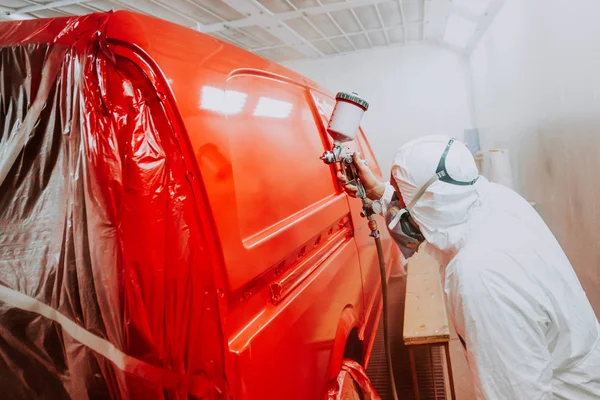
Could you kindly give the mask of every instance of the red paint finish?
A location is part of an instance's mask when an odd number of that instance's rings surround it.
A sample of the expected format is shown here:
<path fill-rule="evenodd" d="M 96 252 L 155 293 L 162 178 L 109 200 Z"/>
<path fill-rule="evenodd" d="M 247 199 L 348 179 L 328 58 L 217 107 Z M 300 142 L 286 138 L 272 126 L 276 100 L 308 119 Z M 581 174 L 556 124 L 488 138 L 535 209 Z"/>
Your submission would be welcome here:
<path fill-rule="evenodd" d="M 359 216 L 360 201 L 346 197 L 336 182 L 334 170 L 318 159 L 331 142 L 324 131 L 333 101 L 332 96 L 299 75 L 269 61 L 208 36 L 173 24 L 133 13 L 121 12 L 41 22 L 29 21 L 0 26 L 0 33 L 15 30 L 0 44 L 22 44 L 32 41 L 50 42 L 67 24 L 101 22 L 95 41 L 123 62 L 111 66 L 116 73 L 128 71 L 140 77 L 131 83 L 133 89 L 156 96 L 157 125 L 140 125 L 139 135 L 162 135 L 170 144 L 166 150 L 181 172 L 170 176 L 174 185 L 168 189 L 187 192 L 184 206 L 166 203 L 176 219 L 193 206 L 197 225 L 184 228 L 197 233 L 203 242 L 181 241 L 181 248 L 193 248 L 205 256 L 201 261 L 183 260 L 175 278 L 183 282 L 192 279 L 202 279 L 206 298 L 218 300 L 218 325 L 197 326 L 202 343 L 176 349 L 167 345 L 161 352 L 175 351 L 189 361 L 201 347 L 214 349 L 210 368 L 205 365 L 208 376 L 218 381 L 220 364 L 229 383 L 223 394 L 230 394 L 235 399 L 321 399 L 340 370 L 346 339 L 355 328 L 364 342 L 366 362 L 381 306 L 376 250 L 364 219 Z M 156 288 L 160 278 L 150 251 L 136 260 L 135 280 L 147 295 L 136 297 L 133 309 L 148 310 L 164 295 Z M 144 206 L 160 183 L 154 179 L 136 183 L 142 190 L 136 200 L 139 207 L 130 209 L 130 224 L 146 220 L 147 236 L 167 239 L 153 208 Z M 161 316 L 148 312 L 150 327 L 160 323 L 181 324 L 181 320 L 202 321 L 203 310 L 183 307 L 183 299 Z M 142 336 L 149 342 L 170 343 L 164 335 L 151 330 L 138 334 L 124 350 L 131 351 Z M 399 260 L 398 248 L 392 244 L 380 217 L 385 248 L 390 260 Z M 352 147 L 369 157 L 372 166 L 379 170 L 362 133 Z M 129 95 L 124 90 L 107 93 L 104 101 L 119 102 Z M 125 116 L 134 120 L 144 112 L 124 107 Z M 122 303 L 133 290 L 118 286 Z M 137 249 L 146 236 L 127 246 Z M 161 247 L 160 239 L 155 239 L 149 249 Z M 110 170 L 101 170 L 107 180 L 111 178 Z M 168 238 L 177 238 L 180 232 L 170 232 Z M 201 265 L 202 272 L 197 276 L 192 271 Z M 172 313 L 180 313 L 181 319 L 172 319 Z M 161 398 L 156 392 L 146 398 Z M 26 34 L 39 29 L 38 36 Z M 108 67 L 100 70 L 110 74 Z"/>

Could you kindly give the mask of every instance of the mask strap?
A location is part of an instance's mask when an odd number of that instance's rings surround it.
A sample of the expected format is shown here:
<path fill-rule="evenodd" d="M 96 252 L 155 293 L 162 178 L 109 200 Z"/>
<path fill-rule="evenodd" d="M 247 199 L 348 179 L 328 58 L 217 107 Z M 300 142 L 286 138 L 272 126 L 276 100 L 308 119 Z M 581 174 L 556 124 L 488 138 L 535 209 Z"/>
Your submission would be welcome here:
<path fill-rule="evenodd" d="M 393 229 L 397 224 L 399 222 L 401 217 L 404 212 L 410 212 L 416 203 L 424 193 L 430 185 L 439 179 L 438 175 L 436 174 L 426 182 L 426 184 L 421 187 L 413 199 L 409 204 L 409 205 L 404 208 L 395 214 L 394 218 L 390 222 L 388 226 L 389 229 Z"/>
<path fill-rule="evenodd" d="M 435 182 L 441 178 L 436 174 L 427 181 L 419 190 L 411 201 L 406 207 L 406 209 L 410 212 L 415 205 L 416 203 L 425 192 L 429 186 L 430 186 Z"/>

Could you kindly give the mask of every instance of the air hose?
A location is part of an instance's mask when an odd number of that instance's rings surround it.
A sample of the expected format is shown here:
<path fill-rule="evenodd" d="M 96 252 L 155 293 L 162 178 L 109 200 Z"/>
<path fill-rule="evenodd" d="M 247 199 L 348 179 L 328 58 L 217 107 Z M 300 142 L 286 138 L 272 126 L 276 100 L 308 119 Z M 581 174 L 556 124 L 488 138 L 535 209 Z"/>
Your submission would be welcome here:
<path fill-rule="evenodd" d="M 384 254 L 379 231 L 375 220 L 371 215 L 369 218 L 369 227 L 371 231 L 370 235 L 374 238 L 376 245 L 380 272 L 382 292 L 383 309 L 382 310 L 384 342 L 385 348 L 387 369 L 388 369 L 389 374 L 390 388 L 391 386 L 393 400 L 398 400 L 398 397 L 395 382 L 391 354 L 391 344 L 389 336 L 388 305 L 388 290 Z"/>

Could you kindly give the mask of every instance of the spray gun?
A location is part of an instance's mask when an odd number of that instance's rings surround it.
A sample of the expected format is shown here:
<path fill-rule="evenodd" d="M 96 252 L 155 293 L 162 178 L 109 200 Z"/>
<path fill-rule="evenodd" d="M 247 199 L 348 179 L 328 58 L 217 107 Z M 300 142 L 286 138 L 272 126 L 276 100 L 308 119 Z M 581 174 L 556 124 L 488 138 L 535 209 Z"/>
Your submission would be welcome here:
<path fill-rule="evenodd" d="M 384 255 L 379 232 L 375 215 L 382 211 L 382 204 L 378 201 L 373 201 L 367 198 L 365 189 L 361 182 L 354 160 L 353 154 L 348 147 L 343 146 L 343 143 L 351 141 L 356 137 L 364 113 L 368 108 L 369 104 L 355 93 L 347 93 L 339 92 L 336 96 L 336 102 L 328 126 L 327 131 L 334 141 L 332 149 L 325 152 L 320 158 L 328 165 L 337 163 L 349 183 L 357 188 L 356 196 L 362 200 L 362 209 L 361 216 L 367 218 L 370 234 L 375 239 L 379 263 L 382 289 L 383 307 L 384 340 L 386 353 L 386 358 L 393 400 L 398 400 L 392 367 L 390 343 L 388 329 L 387 282 Z"/>
<path fill-rule="evenodd" d="M 356 197 L 361 199 L 363 207 L 361 215 L 369 220 L 371 231 L 371 236 L 375 237 L 378 233 L 376 222 L 372 216 L 382 211 L 382 207 L 380 201 L 372 201 L 367 198 L 365 189 L 360 180 L 359 174 L 353 159 L 353 154 L 348 147 L 343 146 L 343 143 L 354 140 L 357 134 L 363 114 L 368 108 L 369 104 L 355 93 L 348 94 L 348 93 L 339 92 L 336 96 L 336 103 L 331 116 L 327 130 L 328 134 L 333 138 L 334 142 L 332 149 L 325 152 L 321 158 L 326 164 L 331 164 L 338 163 L 349 184 L 357 188 L 357 192 Z M 373 220 L 373 226 L 370 225 Z"/>

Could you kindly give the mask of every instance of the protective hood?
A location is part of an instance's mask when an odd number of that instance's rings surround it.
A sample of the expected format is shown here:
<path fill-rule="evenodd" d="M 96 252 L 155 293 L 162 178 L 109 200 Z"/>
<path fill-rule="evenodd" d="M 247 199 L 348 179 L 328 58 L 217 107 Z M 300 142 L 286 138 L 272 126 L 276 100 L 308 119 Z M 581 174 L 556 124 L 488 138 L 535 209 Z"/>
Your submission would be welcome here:
<path fill-rule="evenodd" d="M 466 223 L 472 209 L 480 204 L 480 198 L 488 183 L 482 176 L 475 183 L 471 185 L 458 185 L 437 180 L 429 186 L 416 203 L 410 212 L 428 242 L 442 250 L 460 247 L 466 236 L 467 230 Z M 425 136 L 407 143 L 400 148 L 395 158 L 392 168 L 392 177 L 395 181 L 405 203 L 409 204 L 418 192 L 435 174 L 441 158 L 451 139 L 449 136 Z M 455 141 L 451 145 L 445 160 L 446 171 L 450 178 L 462 182 L 470 182 L 477 178 L 478 170 L 472 155 L 464 144 Z"/>

